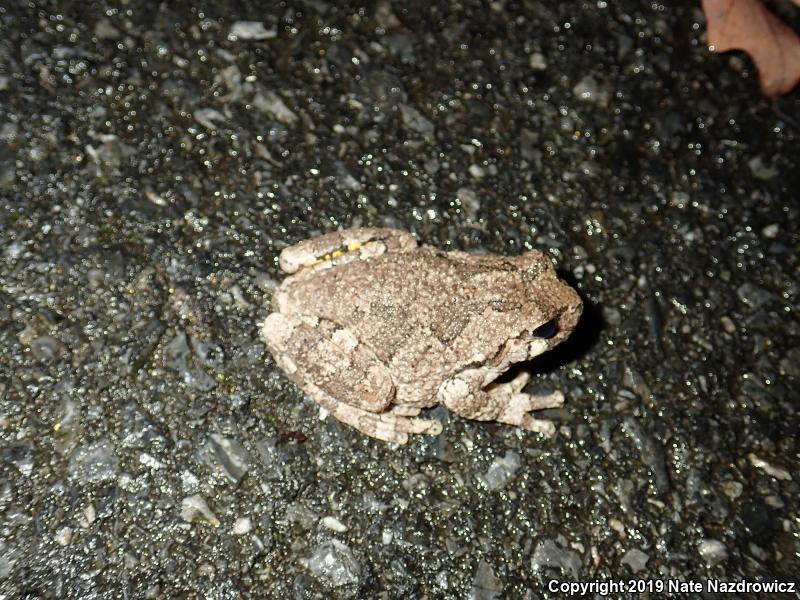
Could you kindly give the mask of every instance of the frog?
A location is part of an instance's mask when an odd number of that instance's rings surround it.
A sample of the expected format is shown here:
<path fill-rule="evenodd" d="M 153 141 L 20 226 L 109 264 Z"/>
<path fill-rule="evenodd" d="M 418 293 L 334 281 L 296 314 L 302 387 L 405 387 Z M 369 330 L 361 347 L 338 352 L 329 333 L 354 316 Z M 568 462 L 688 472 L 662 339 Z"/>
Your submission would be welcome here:
<path fill-rule="evenodd" d="M 442 430 L 441 420 L 420 416 L 423 410 L 441 405 L 463 418 L 508 424 L 549 437 L 556 433 L 553 421 L 531 415 L 532 411 L 563 407 L 565 399 L 561 391 L 537 395 L 522 392 L 531 375 L 524 369 L 508 381 L 496 381 L 515 364 L 533 359 L 564 341 L 575 329 L 583 309 L 579 293 L 557 276 L 553 261 L 544 253 L 533 249 L 518 255 L 474 254 L 419 244 L 411 233 L 395 228 L 357 227 L 323 234 L 284 248 L 277 262 L 287 276 L 273 292 L 270 311 L 259 332 L 277 366 L 321 408 L 323 416 L 329 415 L 369 436 L 402 446 L 414 435 L 438 435 Z"/>

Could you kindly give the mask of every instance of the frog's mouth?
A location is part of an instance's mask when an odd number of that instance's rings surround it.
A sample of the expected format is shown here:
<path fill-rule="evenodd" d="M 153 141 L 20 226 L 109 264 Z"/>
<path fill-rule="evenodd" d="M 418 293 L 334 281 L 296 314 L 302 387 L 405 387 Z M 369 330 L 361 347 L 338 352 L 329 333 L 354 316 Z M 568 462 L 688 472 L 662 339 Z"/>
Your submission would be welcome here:
<path fill-rule="evenodd" d="M 575 328 L 581 312 L 582 305 L 578 304 L 564 310 L 535 329 L 521 331 L 518 336 L 501 345 L 495 354 L 488 360 L 488 364 L 497 368 L 502 372 L 515 363 L 532 359 L 553 348 L 570 335 Z"/>

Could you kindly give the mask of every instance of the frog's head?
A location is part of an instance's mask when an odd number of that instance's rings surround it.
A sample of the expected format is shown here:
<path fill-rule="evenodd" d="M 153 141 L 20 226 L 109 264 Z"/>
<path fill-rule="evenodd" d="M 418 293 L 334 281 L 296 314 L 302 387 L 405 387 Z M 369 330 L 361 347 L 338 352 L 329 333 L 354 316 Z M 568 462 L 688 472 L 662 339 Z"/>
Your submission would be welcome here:
<path fill-rule="evenodd" d="M 526 358 L 530 359 L 546 351 L 560 343 L 572 333 L 582 312 L 582 301 L 574 289 L 558 278 L 552 262 L 549 257 L 540 252 L 533 251 L 516 257 L 523 283 L 525 300 L 520 312 L 520 320 L 525 323 L 521 337 L 527 344 Z"/>
<path fill-rule="evenodd" d="M 542 252 L 531 251 L 521 255 L 510 257 L 486 256 L 469 258 L 470 270 L 461 285 L 463 290 L 467 292 L 475 307 L 474 312 L 481 314 L 480 323 L 476 326 L 483 332 L 476 335 L 489 337 L 503 345 L 495 360 L 495 364 L 510 364 L 531 359 L 555 346 L 568 337 L 576 325 L 582 309 L 581 299 L 571 287 L 558 278 L 552 260 Z"/>

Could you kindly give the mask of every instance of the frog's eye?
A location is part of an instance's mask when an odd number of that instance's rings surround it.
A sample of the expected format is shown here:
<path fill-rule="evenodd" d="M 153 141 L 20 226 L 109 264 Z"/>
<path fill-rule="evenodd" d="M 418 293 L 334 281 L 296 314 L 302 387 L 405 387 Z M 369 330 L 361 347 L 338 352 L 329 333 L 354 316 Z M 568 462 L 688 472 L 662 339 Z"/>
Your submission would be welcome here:
<path fill-rule="evenodd" d="M 546 339 L 552 338 L 558 331 L 558 325 L 556 320 L 552 319 L 539 327 L 532 332 L 532 334 L 534 337 Z"/>

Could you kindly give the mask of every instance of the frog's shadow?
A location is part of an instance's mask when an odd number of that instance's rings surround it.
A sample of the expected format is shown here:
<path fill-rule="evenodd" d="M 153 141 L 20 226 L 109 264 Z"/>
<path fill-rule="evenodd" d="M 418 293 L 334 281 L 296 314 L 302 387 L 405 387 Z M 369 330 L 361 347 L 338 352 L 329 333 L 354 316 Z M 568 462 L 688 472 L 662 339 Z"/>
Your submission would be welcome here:
<path fill-rule="evenodd" d="M 564 341 L 551 350 L 533 359 L 514 364 L 510 369 L 499 378 L 497 382 L 510 381 L 523 370 L 533 374 L 545 374 L 557 371 L 574 362 L 579 362 L 582 357 L 588 354 L 598 341 L 601 333 L 606 326 L 600 307 L 587 301 L 582 296 L 583 308 L 581 316 L 572 334 Z"/>

